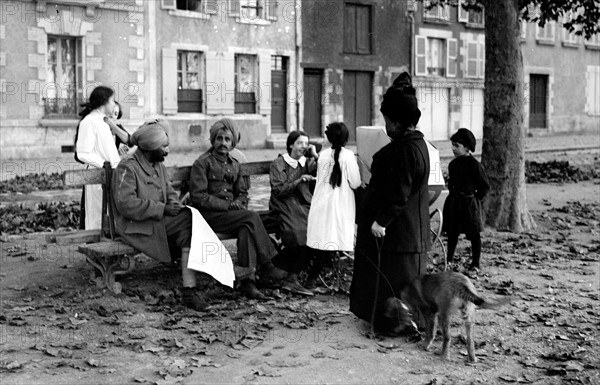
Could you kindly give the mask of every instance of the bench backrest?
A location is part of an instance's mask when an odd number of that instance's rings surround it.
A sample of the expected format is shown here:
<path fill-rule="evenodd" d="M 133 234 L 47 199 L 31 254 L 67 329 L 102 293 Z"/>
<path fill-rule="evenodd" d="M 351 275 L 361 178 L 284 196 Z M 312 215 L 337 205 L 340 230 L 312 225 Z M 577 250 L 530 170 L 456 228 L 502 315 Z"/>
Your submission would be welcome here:
<path fill-rule="evenodd" d="M 108 235 L 111 240 L 116 237 L 114 216 L 110 183 L 112 178 L 113 169 L 110 166 L 110 162 L 105 162 L 103 169 L 96 169 L 71 170 L 63 172 L 63 181 L 66 186 L 75 186 L 99 184 L 102 185 L 103 194 L 102 197 L 102 212 L 105 213 L 102 217 L 101 228 L 102 228 L 101 235 Z M 177 167 L 177 166 L 167 168 L 167 173 L 171 182 L 179 185 L 183 196 L 187 191 L 191 172 L 191 166 Z M 271 161 L 247 162 L 241 164 L 241 172 L 246 182 L 247 187 L 250 188 L 250 176 L 257 175 L 269 174 Z"/>

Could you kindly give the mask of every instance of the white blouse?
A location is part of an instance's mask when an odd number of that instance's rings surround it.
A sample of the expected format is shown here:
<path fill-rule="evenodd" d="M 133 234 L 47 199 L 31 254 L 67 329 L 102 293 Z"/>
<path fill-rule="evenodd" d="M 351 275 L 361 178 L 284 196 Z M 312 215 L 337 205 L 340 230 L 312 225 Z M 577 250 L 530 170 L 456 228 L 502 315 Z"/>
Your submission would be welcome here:
<path fill-rule="evenodd" d="M 103 120 L 105 115 L 97 109 L 88 114 L 80 123 L 78 138 L 76 145 L 76 149 L 78 158 L 85 163 L 95 167 L 102 168 L 105 161 L 109 161 L 112 168 L 116 168 L 120 158 L 112 133 L 108 124 Z"/>

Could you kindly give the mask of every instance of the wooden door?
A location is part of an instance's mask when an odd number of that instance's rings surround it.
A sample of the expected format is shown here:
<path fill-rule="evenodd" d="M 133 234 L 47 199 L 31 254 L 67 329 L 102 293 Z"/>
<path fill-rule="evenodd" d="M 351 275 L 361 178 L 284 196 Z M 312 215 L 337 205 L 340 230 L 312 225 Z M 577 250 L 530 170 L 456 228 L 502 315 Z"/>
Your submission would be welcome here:
<path fill-rule="evenodd" d="M 283 133 L 287 132 L 286 128 L 287 126 L 286 116 L 287 110 L 286 110 L 287 88 L 286 84 L 287 74 L 285 69 L 283 70 L 271 70 L 271 77 L 271 133 Z"/>
<path fill-rule="evenodd" d="M 304 84 L 303 96 L 304 104 L 304 125 L 303 130 L 308 133 L 311 137 L 322 137 L 322 89 L 323 73 L 321 70 L 309 69 L 304 69 Z"/>
<path fill-rule="evenodd" d="M 344 103 L 344 123 L 347 125 L 350 132 L 349 142 L 356 143 L 356 127 L 361 126 L 368 126 L 372 125 L 372 73 L 368 72 L 354 71 L 344 71 L 344 82 L 343 91 L 344 95 L 343 99 Z"/>
<path fill-rule="evenodd" d="M 530 77 L 530 82 L 529 87 L 530 91 L 529 96 L 529 128 L 547 128 L 547 93 L 548 75 L 532 75 Z"/>

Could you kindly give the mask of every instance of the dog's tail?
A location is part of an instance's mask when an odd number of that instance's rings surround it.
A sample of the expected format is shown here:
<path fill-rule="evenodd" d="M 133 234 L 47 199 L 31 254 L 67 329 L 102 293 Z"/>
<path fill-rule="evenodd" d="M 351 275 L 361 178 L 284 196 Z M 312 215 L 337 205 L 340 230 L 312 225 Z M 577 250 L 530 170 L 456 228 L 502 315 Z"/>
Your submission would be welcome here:
<path fill-rule="evenodd" d="M 475 304 L 476 306 L 487 309 L 491 309 L 499 307 L 511 302 L 513 297 L 505 297 L 495 300 L 487 300 L 483 298 L 478 295 L 470 288 L 466 285 L 462 285 L 459 295 L 462 299 L 469 301 Z"/>

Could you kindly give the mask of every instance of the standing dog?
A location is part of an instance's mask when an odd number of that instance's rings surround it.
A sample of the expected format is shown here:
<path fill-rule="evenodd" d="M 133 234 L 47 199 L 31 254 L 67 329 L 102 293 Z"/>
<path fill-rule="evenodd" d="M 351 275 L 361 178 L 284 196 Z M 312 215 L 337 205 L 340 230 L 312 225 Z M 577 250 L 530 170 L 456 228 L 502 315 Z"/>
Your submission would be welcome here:
<path fill-rule="evenodd" d="M 450 329 L 450 316 L 456 309 L 460 309 L 465 323 L 468 355 L 469 362 L 477 362 L 474 350 L 474 343 L 472 335 L 472 327 L 475 305 L 484 308 L 494 308 L 505 304 L 511 301 L 510 297 L 495 301 L 488 301 L 478 296 L 472 282 L 463 274 L 452 272 L 443 272 L 443 273 L 424 275 L 417 278 L 401 291 L 401 299 L 394 297 L 387 298 L 385 305 L 385 316 L 395 321 L 397 331 L 405 328 L 410 317 L 407 313 L 409 308 L 414 312 L 419 310 L 425 319 L 426 325 L 426 337 L 422 344 L 426 350 L 430 350 L 432 344 L 435 337 L 438 321 L 442 330 L 443 342 L 441 354 L 444 359 L 449 359 Z"/>

